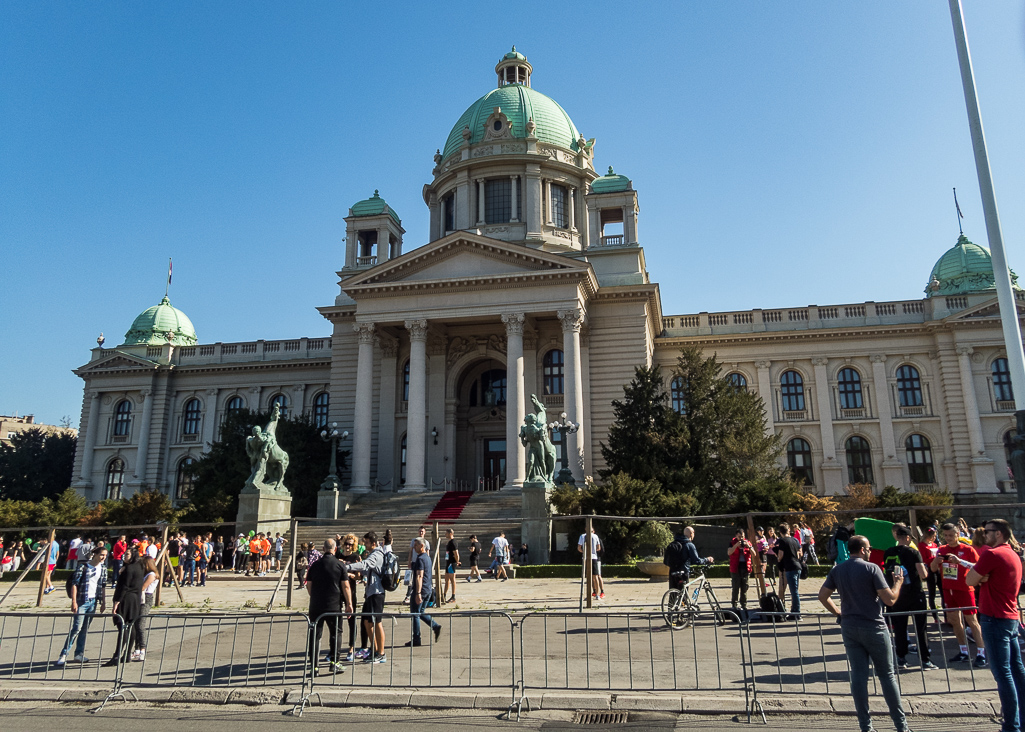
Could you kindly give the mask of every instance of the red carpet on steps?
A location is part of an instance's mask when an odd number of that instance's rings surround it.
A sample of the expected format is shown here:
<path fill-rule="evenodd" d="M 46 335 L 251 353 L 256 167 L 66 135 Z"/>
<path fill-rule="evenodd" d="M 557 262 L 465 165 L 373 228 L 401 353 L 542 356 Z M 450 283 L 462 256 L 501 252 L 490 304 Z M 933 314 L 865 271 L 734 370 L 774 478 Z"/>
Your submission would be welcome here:
<path fill-rule="evenodd" d="M 473 491 L 463 492 L 458 492 L 450 491 L 445 493 L 427 517 L 426 521 L 430 522 L 435 521 L 444 522 L 454 520 L 458 518 L 473 495 Z"/>

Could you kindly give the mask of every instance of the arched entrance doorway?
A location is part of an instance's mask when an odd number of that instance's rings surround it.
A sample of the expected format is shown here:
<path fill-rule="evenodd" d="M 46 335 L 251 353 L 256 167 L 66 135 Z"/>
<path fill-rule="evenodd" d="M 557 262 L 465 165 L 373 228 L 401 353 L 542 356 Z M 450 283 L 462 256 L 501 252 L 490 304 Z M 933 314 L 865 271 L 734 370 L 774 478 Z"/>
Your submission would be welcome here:
<path fill-rule="evenodd" d="M 477 489 L 498 489 L 505 483 L 507 468 L 506 415 L 507 380 L 505 365 L 493 359 L 480 359 L 468 365 L 457 380 L 455 414 L 456 437 L 455 456 L 455 478 L 460 485 Z"/>

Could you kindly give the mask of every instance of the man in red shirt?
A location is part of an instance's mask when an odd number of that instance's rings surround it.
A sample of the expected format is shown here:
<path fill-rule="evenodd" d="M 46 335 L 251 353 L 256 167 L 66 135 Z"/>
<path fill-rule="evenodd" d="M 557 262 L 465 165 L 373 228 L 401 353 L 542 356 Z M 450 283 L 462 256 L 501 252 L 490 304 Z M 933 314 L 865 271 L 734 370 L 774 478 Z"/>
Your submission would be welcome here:
<path fill-rule="evenodd" d="M 972 546 L 959 542 L 959 530 L 954 524 L 946 523 L 940 528 L 945 545 L 939 547 L 931 566 L 933 570 L 941 573 L 943 597 L 947 622 L 951 624 L 956 638 L 959 644 L 959 653 L 948 661 L 951 663 L 970 662 L 969 651 L 964 624 L 971 626 L 978 653 L 973 665 L 977 668 L 986 668 L 985 644 L 978 620 L 973 589 L 965 582 L 969 569 L 979 559 L 978 554 Z M 972 608 L 960 611 L 955 608 Z"/>
<path fill-rule="evenodd" d="M 115 586 L 117 582 L 123 563 L 125 554 L 128 548 L 126 539 L 126 535 L 122 534 L 112 547 L 110 555 L 112 560 L 112 579 L 111 586 Z"/>
<path fill-rule="evenodd" d="M 1020 731 L 1025 720 L 1025 671 L 1017 637 L 1019 618 L 1017 598 L 1022 576 L 1022 561 L 1008 543 L 1012 535 L 1010 526 L 1006 520 L 996 519 L 985 522 L 985 539 L 988 549 L 968 573 L 966 578 L 968 585 L 979 588 L 979 607 L 982 631 L 1001 703 L 1003 720 L 1002 730 Z"/>

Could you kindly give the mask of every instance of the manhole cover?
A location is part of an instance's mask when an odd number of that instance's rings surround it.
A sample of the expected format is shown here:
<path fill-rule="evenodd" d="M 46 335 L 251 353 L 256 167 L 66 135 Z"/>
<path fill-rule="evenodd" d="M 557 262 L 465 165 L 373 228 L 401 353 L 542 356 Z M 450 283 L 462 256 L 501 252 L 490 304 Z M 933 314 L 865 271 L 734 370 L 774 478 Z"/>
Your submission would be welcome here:
<path fill-rule="evenodd" d="M 622 724 L 627 722 L 628 716 L 628 712 L 580 712 L 578 711 L 573 720 L 574 724 L 585 725 L 609 725 Z"/>

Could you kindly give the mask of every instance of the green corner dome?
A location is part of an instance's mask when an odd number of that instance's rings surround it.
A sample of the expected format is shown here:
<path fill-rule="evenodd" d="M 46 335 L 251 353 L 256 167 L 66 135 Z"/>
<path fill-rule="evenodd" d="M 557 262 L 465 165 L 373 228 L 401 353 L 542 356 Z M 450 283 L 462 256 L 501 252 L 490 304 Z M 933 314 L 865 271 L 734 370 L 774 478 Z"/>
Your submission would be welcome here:
<path fill-rule="evenodd" d="M 357 217 L 365 217 L 381 215 L 386 212 L 398 223 L 402 224 L 396 212 L 392 209 L 380 195 L 378 190 L 375 190 L 373 196 L 367 199 L 355 203 L 350 209 L 350 216 Z"/>
<path fill-rule="evenodd" d="M 498 106 L 507 117 L 511 126 L 511 133 L 514 138 L 522 139 L 526 137 L 526 127 L 529 120 L 533 119 L 535 126 L 534 134 L 539 141 L 556 145 L 567 149 L 576 150 L 580 134 L 568 115 L 559 104 L 549 97 L 523 84 L 509 84 L 492 90 L 470 105 L 453 126 L 442 152 L 443 159 L 457 152 L 463 144 L 463 129 L 469 127 L 471 144 L 480 143 L 484 138 L 484 124 Z"/>
<path fill-rule="evenodd" d="M 607 174 L 596 179 L 591 184 L 591 189 L 593 193 L 609 193 L 626 191 L 630 189 L 632 185 L 632 181 L 626 176 L 615 173 L 612 166 L 609 166 Z"/>
<path fill-rule="evenodd" d="M 135 319 L 130 329 L 126 334 L 124 345 L 128 346 L 139 345 L 163 345 L 169 343 L 180 346 L 189 346 L 197 344 L 197 337 L 193 324 L 183 312 L 171 306 L 166 294 L 158 305 L 148 308 Z"/>
<path fill-rule="evenodd" d="M 933 267 L 925 291 L 927 297 L 938 295 L 959 295 L 982 292 L 995 288 L 991 254 L 988 249 L 970 242 L 962 233 L 959 237 L 956 244 L 942 255 Z M 1017 276 L 1011 271 L 1012 286 L 1017 287 Z"/>
<path fill-rule="evenodd" d="M 503 60 L 509 60 L 513 59 L 526 61 L 526 57 L 520 53 L 516 51 L 516 47 L 512 45 L 511 51 L 507 53 L 503 56 Z"/>

